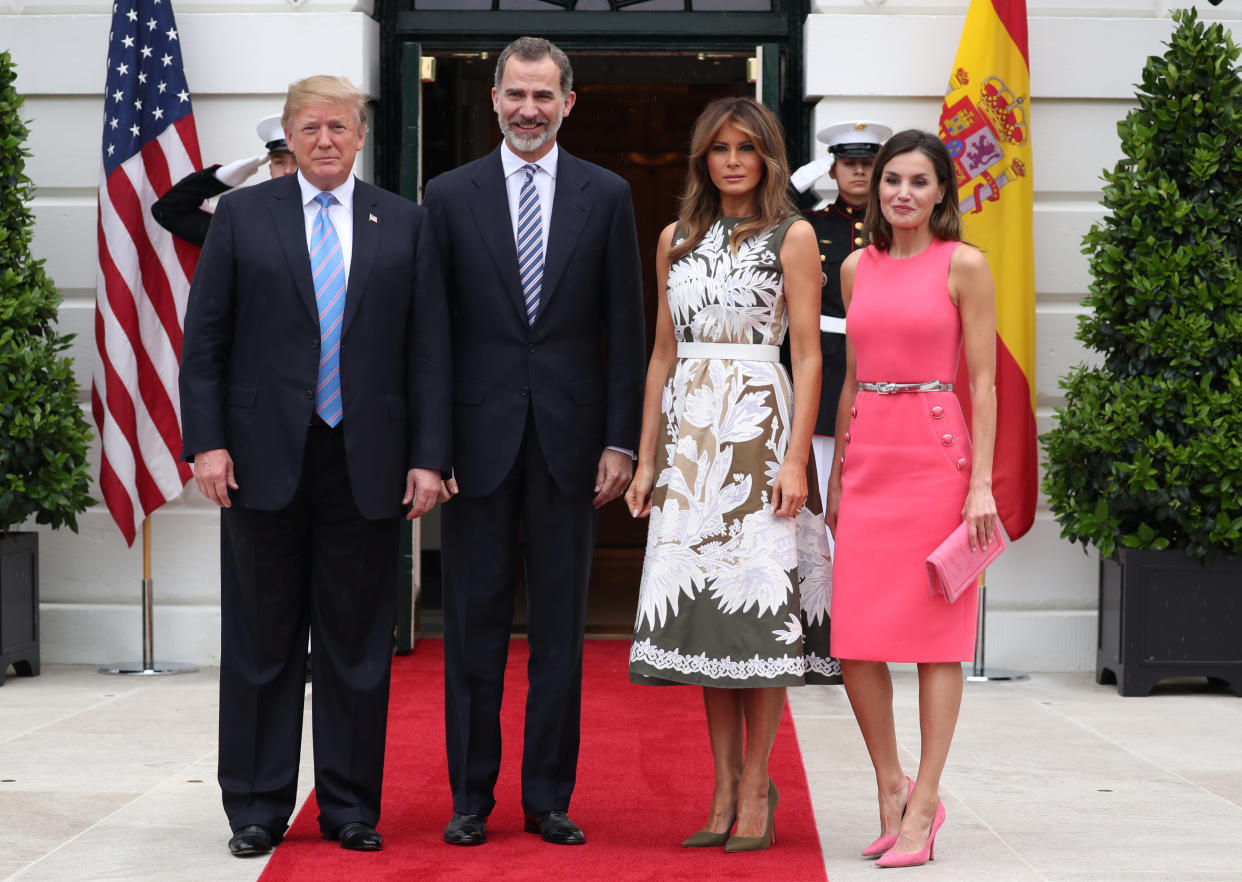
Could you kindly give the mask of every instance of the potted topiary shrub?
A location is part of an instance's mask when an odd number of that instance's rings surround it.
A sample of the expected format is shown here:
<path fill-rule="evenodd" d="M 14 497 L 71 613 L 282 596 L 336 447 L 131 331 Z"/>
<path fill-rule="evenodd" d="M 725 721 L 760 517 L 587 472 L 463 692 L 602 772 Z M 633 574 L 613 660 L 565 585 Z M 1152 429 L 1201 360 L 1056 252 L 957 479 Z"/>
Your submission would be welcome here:
<path fill-rule="evenodd" d="M 43 261 L 33 259 L 30 248 L 33 218 L 28 206 L 34 188 L 24 173 L 27 129 L 19 115 L 22 99 L 15 90 L 16 74 L 9 52 L 0 52 L 0 686 L 10 663 L 19 674 L 34 675 L 39 671 L 37 533 L 12 531 L 14 527 L 30 522 L 77 530 L 76 518 L 91 502 L 87 454 L 92 433 L 77 402 L 77 388 L 66 352 L 72 336 L 59 334 L 55 326 L 61 297 L 44 272 Z"/>
<path fill-rule="evenodd" d="M 1100 550 L 1097 682 L 1116 682 L 1122 695 L 1146 694 L 1163 677 L 1190 675 L 1225 680 L 1242 696 L 1242 269 L 1242 94 L 1237 47 L 1221 24 L 1204 25 L 1192 9 L 1173 13 L 1174 27 L 1165 55 L 1147 59 L 1135 107 L 1119 125 L 1123 158 L 1103 175 L 1105 216 L 1083 239 L 1093 279 L 1076 337 L 1101 356 L 1098 364 L 1076 366 L 1061 383 L 1066 399 L 1053 429 L 1041 438 L 1046 450 L 1044 489 L 1064 537 Z"/>

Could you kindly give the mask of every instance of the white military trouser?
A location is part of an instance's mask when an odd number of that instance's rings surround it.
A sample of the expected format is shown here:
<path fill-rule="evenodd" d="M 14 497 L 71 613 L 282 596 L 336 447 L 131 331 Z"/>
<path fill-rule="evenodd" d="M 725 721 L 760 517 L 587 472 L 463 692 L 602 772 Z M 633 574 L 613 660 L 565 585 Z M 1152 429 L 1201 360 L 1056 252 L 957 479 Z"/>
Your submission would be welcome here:
<path fill-rule="evenodd" d="M 835 447 L 835 438 L 831 436 L 812 435 L 812 449 L 816 466 L 820 495 L 821 504 L 824 508 L 826 514 L 827 502 L 827 487 L 832 465 Z M 835 544 L 831 531 L 825 526 L 830 552 L 834 550 Z"/>
<path fill-rule="evenodd" d="M 827 485 L 833 462 L 835 447 L 835 438 L 831 436 L 813 435 L 812 443 L 819 483 L 821 504 L 827 509 Z M 846 319 L 820 315 L 820 330 L 824 333 L 845 335 L 846 331 Z M 831 531 L 826 529 L 830 551 L 834 550 L 835 544 Z"/>

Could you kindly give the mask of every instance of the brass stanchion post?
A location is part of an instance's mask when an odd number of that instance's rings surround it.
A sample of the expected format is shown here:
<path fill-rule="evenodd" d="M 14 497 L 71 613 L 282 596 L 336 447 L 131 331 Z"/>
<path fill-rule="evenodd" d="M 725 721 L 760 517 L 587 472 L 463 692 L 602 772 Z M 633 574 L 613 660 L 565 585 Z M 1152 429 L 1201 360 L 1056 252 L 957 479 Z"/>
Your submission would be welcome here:
<path fill-rule="evenodd" d="M 178 674 L 195 672 L 199 669 L 191 664 L 176 662 L 154 662 L 153 630 L 153 587 L 151 557 L 151 537 L 150 516 L 144 518 L 142 526 L 143 558 L 143 575 L 141 592 L 142 636 L 142 662 L 125 662 L 101 666 L 98 671 L 105 674 L 152 675 Z"/>
<path fill-rule="evenodd" d="M 986 569 L 979 577 L 978 595 L 979 593 L 976 651 L 972 672 L 964 677 L 967 682 L 1005 681 L 1021 681 L 1030 679 L 1028 674 L 1014 670 L 995 668 L 989 669 L 985 666 L 986 608 Z"/>

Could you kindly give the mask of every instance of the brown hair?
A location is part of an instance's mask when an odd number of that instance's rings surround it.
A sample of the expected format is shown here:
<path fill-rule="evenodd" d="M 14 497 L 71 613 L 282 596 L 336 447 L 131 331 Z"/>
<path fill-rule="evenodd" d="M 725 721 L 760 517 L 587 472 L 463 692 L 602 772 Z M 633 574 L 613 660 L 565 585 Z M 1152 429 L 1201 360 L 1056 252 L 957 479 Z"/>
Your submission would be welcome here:
<path fill-rule="evenodd" d="M 945 145 L 932 133 L 909 128 L 894 135 L 885 142 L 877 155 L 870 187 L 864 234 L 876 248 L 883 251 L 888 249 L 892 241 L 892 226 L 883 215 L 879 202 L 879 190 L 886 164 L 895 156 L 919 150 L 930 160 L 939 184 L 944 186 L 944 197 L 933 209 L 929 221 L 930 230 L 935 238 L 950 241 L 962 241 L 962 225 L 959 206 L 957 184 L 951 157 Z"/>
<path fill-rule="evenodd" d="M 365 110 L 366 96 L 345 77 L 324 75 L 316 75 L 296 81 L 289 86 L 281 119 L 282 128 L 288 130 L 294 117 L 305 105 L 313 103 L 333 103 L 340 102 L 350 106 L 355 115 L 359 134 L 366 134 L 367 124 Z"/>
<path fill-rule="evenodd" d="M 538 37 L 524 36 L 518 38 L 505 47 L 498 57 L 495 69 L 493 86 L 499 92 L 506 64 L 509 58 L 516 55 L 520 59 L 530 62 L 540 61 L 546 57 L 551 57 L 559 67 L 562 100 L 573 89 L 573 71 L 568 58 L 562 50 L 548 40 Z"/>
<path fill-rule="evenodd" d="M 725 124 L 731 124 L 748 136 L 765 166 L 755 197 L 756 215 L 735 226 L 729 240 L 734 252 L 745 239 L 768 230 L 796 209 L 788 191 L 789 172 L 783 133 L 780 123 L 768 108 L 749 97 L 719 98 L 709 104 L 698 117 L 692 130 L 687 179 L 680 200 L 678 224 L 684 238 L 669 251 L 670 263 L 686 255 L 700 242 L 720 213 L 720 194 L 711 180 L 708 169 L 707 154 L 719 131 Z"/>

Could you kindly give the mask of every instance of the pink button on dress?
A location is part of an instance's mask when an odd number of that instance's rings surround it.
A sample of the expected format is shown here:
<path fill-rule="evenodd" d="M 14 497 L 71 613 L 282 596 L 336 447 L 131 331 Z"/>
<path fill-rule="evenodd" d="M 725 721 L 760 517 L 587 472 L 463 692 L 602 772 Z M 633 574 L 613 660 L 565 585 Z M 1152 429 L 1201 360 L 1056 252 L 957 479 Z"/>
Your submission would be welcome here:
<path fill-rule="evenodd" d="M 833 655 L 839 658 L 902 662 L 972 661 L 976 635 L 977 589 L 971 588 L 952 606 L 929 592 L 924 560 L 959 524 L 970 480 L 971 444 L 960 402 L 953 392 L 883 394 L 860 390 L 851 416 L 842 472 L 842 491 L 835 546 L 831 610 Z M 847 319 L 848 337 L 854 348 L 859 382 L 919 383 L 934 380 L 954 382 L 962 339 L 960 315 L 949 296 L 947 283 L 950 260 L 959 242 L 936 240 L 921 254 L 897 260 L 870 246 L 862 254 L 856 271 Z"/>

